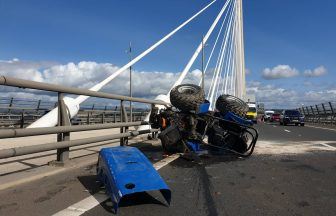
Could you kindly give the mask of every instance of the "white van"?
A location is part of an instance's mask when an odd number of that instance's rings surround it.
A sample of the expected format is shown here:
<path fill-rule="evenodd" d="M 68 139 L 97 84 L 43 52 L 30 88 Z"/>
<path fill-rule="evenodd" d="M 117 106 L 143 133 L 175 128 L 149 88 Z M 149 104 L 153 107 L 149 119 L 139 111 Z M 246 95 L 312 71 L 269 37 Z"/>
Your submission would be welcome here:
<path fill-rule="evenodd" d="M 271 110 L 266 110 L 268 111 L 265 111 L 264 119 L 265 121 L 269 121 L 271 118 L 271 117 L 275 112 Z"/>

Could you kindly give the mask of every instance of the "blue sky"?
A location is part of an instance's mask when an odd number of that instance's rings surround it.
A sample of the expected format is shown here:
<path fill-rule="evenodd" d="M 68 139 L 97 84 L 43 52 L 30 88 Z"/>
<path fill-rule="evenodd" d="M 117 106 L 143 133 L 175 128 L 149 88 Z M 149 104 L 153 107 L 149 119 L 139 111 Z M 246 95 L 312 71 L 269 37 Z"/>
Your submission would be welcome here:
<path fill-rule="evenodd" d="M 134 54 L 138 54 L 144 50 L 208 3 L 210 0 L 146 0 L 142 1 L 134 0 L 111 0 L 107 1 L 79 0 L 56 1 L 46 0 L 0 0 L 0 60 L 9 60 L 15 58 L 26 61 L 35 62 L 52 62 L 60 64 L 77 63 L 83 61 L 93 61 L 99 63 L 111 63 L 120 67 L 129 61 L 125 51 L 132 40 Z M 244 21 L 246 66 L 251 72 L 247 77 L 250 87 L 258 86 L 260 100 L 267 102 L 277 95 L 276 91 L 269 95 L 266 90 L 282 89 L 285 97 L 291 92 L 297 95 L 292 99 L 298 101 L 291 105 L 322 102 L 322 100 L 333 100 L 336 94 L 332 94 L 325 98 L 307 96 L 299 101 L 300 95 L 310 91 L 319 92 L 336 90 L 335 60 L 336 54 L 336 29 L 334 24 L 336 17 L 334 10 L 336 6 L 336 1 L 330 0 L 315 1 L 311 0 L 300 1 L 288 0 L 244 0 Z M 182 70 L 198 44 L 202 36 L 208 29 L 224 2 L 219 0 L 209 10 L 172 38 L 165 44 L 135 65 L 136 70 L 147 71 L 163 71 L 176 73 Z M 271 71 L 279 65 L 288 65 L 287 72 L 298 72 L 287 78 L 265 79 L 262 74 L 267 67 Z M 324 72 L 314 77 L 304 76 L 304 72 L 308 70 L 313 71 L 320 66 L 324 67 Z M 194 64 L 193 69 L 199 68 L 199 64 Z M 278 102 L 269 105 L 279 106 Z"/>

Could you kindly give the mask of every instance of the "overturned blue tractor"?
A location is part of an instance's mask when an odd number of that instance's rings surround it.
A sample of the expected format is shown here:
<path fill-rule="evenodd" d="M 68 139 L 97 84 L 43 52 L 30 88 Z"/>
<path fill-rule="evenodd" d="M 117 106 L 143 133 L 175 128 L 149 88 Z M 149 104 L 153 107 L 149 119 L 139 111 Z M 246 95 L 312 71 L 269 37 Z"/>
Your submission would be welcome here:
<path fill-rule="evenodd" d="M 253 123 L 244 118 L 249 106 L 239 98 L 229 95 L 222 95 L 217 99 L 215 111 L 209 111 L 209 103 L 205 98 L 204 92 L 202 88 L 196 85 L 190 84 L 185 84 L 174 87 L 170 94 L 170 99 L 173 106 L 162 110 L 153 107 L 150 118 L 150 122 L 153 128 L 160 128 L 162 133 L 158 134 L 165 152 L 170 153 L 178 152 L 185 153 L 209 154 L 214 153 L 233 154 L 242 157 L 247 157 L 252 154 L 258 138 L 258 131 L 252 127 Z"/>

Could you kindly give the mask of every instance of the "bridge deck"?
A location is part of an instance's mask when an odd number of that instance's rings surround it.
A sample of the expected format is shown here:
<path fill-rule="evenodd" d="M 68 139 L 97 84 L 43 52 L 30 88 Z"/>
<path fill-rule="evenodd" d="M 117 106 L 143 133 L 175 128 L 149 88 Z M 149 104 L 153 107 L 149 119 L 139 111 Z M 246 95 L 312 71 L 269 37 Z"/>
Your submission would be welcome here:
<path fill-rule="evenodd" d="M 144 194 L 132 197 L 121 206 L 119 215 L 333 215 L 336 210 L 336 164 L 335 160 L 336 144 L 336 131 L 307 127 L 283 126 L 264 124 L 257 125 L 261 135 L 254 155 L 247 159 L 234 159 L 230 157 L 216 157 L 205 159 L 199 164 L 179 159 L 158 170 L 171 188 L 173 196 L 171 207 L 166 207 L 163 203 L 163 199 L 157 193 Z M 12 188 L 0 191 L 0 215 L 49 215 L 59 212 L 99 191 L 99 187 L 95 181 L 95 170 L 93 165 L 66 173 L 58 174 Z M 161 154 L 158 143 L 146 142 L 141 144 L 140 148 L 149 156 L 153 163 L 159 159 Z M 107 200 L 84 213 L 84 215 L 111 215 L 111 202 Z M 86 208 L 91 203 L 87 203 L 81 208 Z"/>

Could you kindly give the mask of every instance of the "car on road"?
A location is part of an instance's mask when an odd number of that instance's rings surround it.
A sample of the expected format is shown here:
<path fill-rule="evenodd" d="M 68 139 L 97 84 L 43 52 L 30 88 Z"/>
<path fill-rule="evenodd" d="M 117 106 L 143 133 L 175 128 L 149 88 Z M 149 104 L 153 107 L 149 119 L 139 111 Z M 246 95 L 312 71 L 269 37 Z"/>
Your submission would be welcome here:
<path fill-rule="evenodd" d="M 275 113 L 271 115 L 270 122 L 279 122 L 280 120 L 280 114 L 279 113 Z"/>
<path fill-rule="evenodd" d="M 270 110 L 266 110 L 264 114 L 264 120 L 266 121 L 270 121 L 271 117 L 271 115 L 275 113 L 274 111 Z"/>
<path fill-rule="evenodd" d="M 293 124 L 297 126 L 298 125 L 304 126 L 304 117 L 299 111 L 295 110 L 285 110 L 281 113 L 280 118 L 280 125 L 284 125 Z"/>

